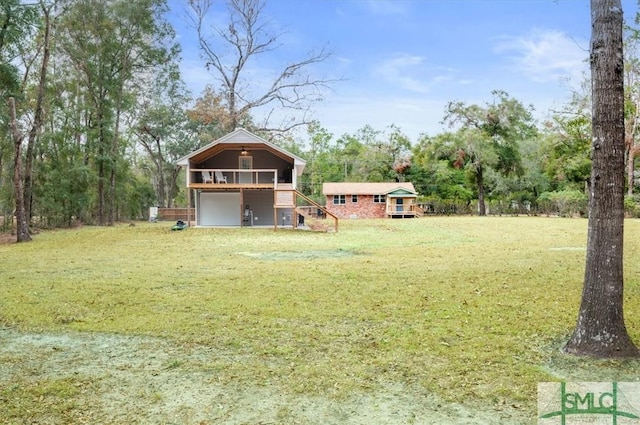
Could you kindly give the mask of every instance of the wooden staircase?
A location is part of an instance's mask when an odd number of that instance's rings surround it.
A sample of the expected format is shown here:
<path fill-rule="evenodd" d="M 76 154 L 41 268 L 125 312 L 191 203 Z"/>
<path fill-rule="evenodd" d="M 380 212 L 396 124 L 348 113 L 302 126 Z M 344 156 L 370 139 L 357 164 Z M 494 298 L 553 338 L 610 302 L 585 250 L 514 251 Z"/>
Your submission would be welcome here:
<path fill-rule="evenodd" d="M 276 210 L 281 209 L 289 209 L 294 211 L 294 218 L 292 222 L 294 228 L 301 228 L 324 232 L 338 232 L 338 217 L 331 213 L 326 208 L 300 192 L 290 187 L 285 189 L 276 189 L 274 195 L 274 206 Z M 299 223 L 298 215 L 304 217 L 303 224 Z"/>
<path fill-rule="evenodd" d="M 413 209 L 415 212 L 415 218 L 420 218 L 424 216 L 424 210 L 419 206 L 414 204 Z"/>

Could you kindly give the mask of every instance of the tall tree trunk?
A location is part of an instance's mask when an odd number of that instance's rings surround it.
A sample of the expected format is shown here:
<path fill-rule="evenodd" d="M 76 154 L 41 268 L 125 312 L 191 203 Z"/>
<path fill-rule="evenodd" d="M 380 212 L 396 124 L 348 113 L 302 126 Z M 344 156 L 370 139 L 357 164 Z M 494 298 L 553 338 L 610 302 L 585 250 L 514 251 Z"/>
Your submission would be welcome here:
<path fill-rule="evenodd" d="M 169 187 L 167 199 L 167 208 L 173 208 L 175 198 L 176 198 L 178 186 L 177 185 L 177 180 L 181 172 L 181 168 L 174 166 L 171 172 L 171 178 L 169 183 Z"/>
<path fill-rule="evenodd" d="M 108 225 L 112 225 L 119 219 L 116 208 L 116 191 L 118 159 L 120 122 L 121 116 L 121 95 L 118 93 L 118 97 L 116 109 L 115 126 L 113 138 L 110 151 L 111 163 L 109 193 L 109 204 Z"/>
<path fill-rule="evenodd" d="M 16 209 L 15 207 L 17 242 L 27 242 L 32 240 L 31 236 L 29 232 L 28 221 L 25 212 L 23 191 L 22 178 L 22 144 L 23 136 L 20 132 L 17 124 L 15 99 L 9 96 L 8 101 L 10 116 L 10 123 L 11 131 L 15 147 L 14 172 L 14 186 Z"/>
<path fill-rule="evenodd" d="M 627 160 L 627 195 L 632 197 L 634 186 L 634 167 L 636 150 L 636 146 L 632 146 L 628 149 Z"/>
<path fill-rule="evenodd" d="M 476 170 L 476 176 L 478 192 L 478 200 L 479 216 L 486 216 L 486 209 L 484 193 L 484 187 L 483 170 L 482 165 L 479 165 Z"/>
<path fill-rule="evenodd" d="M 34 116 L 34 121 L 29 133 L 26 152 L 26 160 L 24 174 L 25 174 L 24 183 L 24 194 L 25 214 L 29 222 L 32 218 L 33 190 L 33 166 L 35 158 L 35 146 L 38 133 L 43 124 L 43 108 L 45 93 L 47 72 L 50 55 L 50 32 L 51 28 L 50 11 L 51 10 L 41 4 L 45 22 L 43 48 L 43 57 L 40 72 L 35 111 Z"/>
<path fill-rule="evenodd" d="M 164 170 L 161 163 L 157 167 L 157 175 L 159 176 L 157 189 L 158 205 L 164 207 L 168 207 L 167 202 L 167 191 L 165 183 L 165 179 Z"/>
<path fill-rule="evenodd" d="M 98 120 L 99 126 L 97 159 L 98 165 L 98 224 L 103 227 L 106 223 L 105 216 L 105 182 L 106 178 L 105 173 L 105 154 L 104 142 L 105 136 L 104 125 L 102 113 L 100 113 Z"/>
<path fill-rule="evenodd" d="M 157 156 L 152 155 L 153 160 L 156 164 L 157 174 L 159 176 L 158 183 L 157 195 L 158 199 L 158 205 L 168 208 L 166 186 L 166 179 L 164 167 L 165 161 L 162 148 L 161 137 L 157 135 L 154 140 L 156 147 Z"/>
<path fill-rule="evenodd" d="M 566 353 L 604 358 L 636 357 L 640 354 L 628 335 L 624 322 L 623 309 L 623 243 L 625 166 L 623 62 L 623 43 L 622 39 L 623 19 L 620 0 L 591 0 L 592 35 L 591 44 L 592 104 L 592 169 L 590 183 L 590 200 L 586 264 L 582 297 L 576 329 L 565 347 Z"/>
<path fill-rule="evenodd" d="M 107 203 L 108 215 L 107 225 L 111 226 L 115 223 L 117 214 L 116 207 L 116 172 L 115 163 L 113 163 L 110 171 L 109 182 L 108 198 Z"/>
<path fill-rule="evenodd" d="M 235 85 L 234 84 L 228 96 L 228 107 L 229 115 L 230 119 L 229 128 L 226 128 L 227 132 L 231 132 L 237 129 L 238 123 L 238 112 L 236 109 Z"/>

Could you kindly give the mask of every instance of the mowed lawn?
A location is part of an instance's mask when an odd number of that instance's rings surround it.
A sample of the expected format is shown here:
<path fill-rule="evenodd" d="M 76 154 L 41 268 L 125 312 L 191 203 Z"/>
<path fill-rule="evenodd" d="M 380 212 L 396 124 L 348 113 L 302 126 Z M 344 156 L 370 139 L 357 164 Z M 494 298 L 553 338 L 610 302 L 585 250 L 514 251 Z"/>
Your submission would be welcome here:
<path fill-rule="evenodd" d="M 90 227 L 39 233 L 30 244 L 0 244 L 0 327 L 29 332 L 92 332 L 163 337 L 178 344 L 213 347 L 228 354 L 201 368 L 215 372 L 220 382 L 232 381 L 254 386 L 276 386 L 291 394 L 320 394 L 337 400 L 355 392 L 373 392 L 385 385 L 400 383 L 433 392 L 447 402 L 512 412 L 525 418 L 535 418 L 538 381 L 634 381 L 640 379 L 640 361 L 603 361 L 565 356 L 560 351 L 575 323 L 583 280 L 587 220 L 539 217 L 427 217 L 409 220 L 341 220 L 339 233 L 318 233 L 278 229 L 189 229 L 172 233 L 170 223 L 144 223 L 106 228 Z M 640 220 L 625 221 L 625 322 L 636 344 L 640 342 Z"/>

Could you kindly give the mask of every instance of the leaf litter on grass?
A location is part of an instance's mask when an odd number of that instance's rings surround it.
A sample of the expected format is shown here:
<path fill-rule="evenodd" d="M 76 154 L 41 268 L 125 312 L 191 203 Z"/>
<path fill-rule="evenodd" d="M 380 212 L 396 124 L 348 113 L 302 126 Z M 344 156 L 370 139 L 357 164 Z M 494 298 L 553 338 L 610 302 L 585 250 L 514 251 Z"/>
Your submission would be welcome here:
<path fill-rule="evenodd" d="M 23 413 L 13 423 L 36 422 L 28 412 L 38 412 L 37 387 L 53 390 L 78 383 L 79 388 L 95 388 L 94 395 L 82 392 L 54 414 L 65 419 L 57 423 L 80 423 L 91 414 L 82 406 L 93 405 L 102 419 L 93 423 L 136 422 L 136 408 L 147 423 L 197 423 L 196 416 L 218 423 L 310 423 L 299 409 L 311 403 L 325 423 L 376 423 L 360 419 L 373 411 L 390 424 L 429 423 L 473 423 L 456 419 L 455 409 L 489 419 L 486 423 L 525 423 L 534 419 L 536 381 L 575 376 L 570 370 L 575 364 L 549 371 L 545 366 L 555 358 L 547 344 L 555 335 L 564 334 L 575 324 L 585 252 L 550 247 L 583 247 L 586 237 L 586 220 L 527 218 L 428 217 L 423 220 L 387 221 L 345 221 L 337 234 L 261 230 L 193 229 L 179 235 L 149 224 L 123 229 L 87 228 L 40 234 L 34 244 L 13 244 L 3 253 L 0 274 L 10 277 L 10 284 L 0 285 L 0 325 L 36 335 L 70 335 L 82 342 L 90 353 L 77 355 L 101 358 L 83 338 L 91 336 L 106 341 L 104 347 L 124 346 L 111 360 L 139 353 L 144 360 L 168 354 L 149 366 L 134 357 L 124 364 L 103 363 L 100 374 L 74 373 L 74 362 L 57 368 L 58 376 L 46 376 L 37 362 L 24 362 L 30 369 L 18 367 L 23 358 L 41 349 L 24 349 L 21 354 L 0 354 L 3 364 L 10 364 L 11 384 L 29 389 L 19 401 L 0 395 L 2 406 Z M 640 264 L 626 261 L 629 328 L 637 340 L 639 325 L 633 321 L 638 312 Z M 632 237 L 626 245 L 626 257 L 636 259 L 640 247 Z M 377 407 L 402 404 L 393 418 Z M 44 350 L 39 358 L 43 365 L 51 352 L 58 356 L 62 350 Z M 200 409 L 187 400 L 208 394 Z M 245 407 L 260 413 L 240 419 Z M 629 222 L 629 234 L 640 228 L 640 223 Z M 213 409 L 217 397 L 227 409 Z M 117 407 L 125 416 L 110 416 Z M 251 395 L 263 397 L 252 405 Z"/>
<path fill-rule="evenodd" d="M 54 379 L 69 382 L 74 391 L 58 394 L 55 402 L 66 404 L 64 409 L 58 410 L 47 404 L 43 409 L 30 412 L 32 422 L 105 424 L 109 423 L 252 424 L 256 423 L 322 425 L 443 424 L 485 425 L 518 423 L 507 413 L 493 410 L 479 411 L 454 403 L 445 403 L 437 396 L 413 385 L 389 383 L 372 392 L 355 392 L 346 397 L 334 398 L 320 394 L 313 395 L 291 392 L 279 385 L 246 385 L 241 378 L 220 380 L 215 368 L 206 367 L 222 358 L 232 362 L 233 353 L 202 346 L 187 346 L 171 340 L 151 337 L 90 333 L 27 333 L 0 327 L 0 358 L 5 366 L 0 369 L 0 385 L 6 388 L 19 376 L 22 383 L 26 374 L 36 386 Z M 5 413 L 0 423 L 22 423 L 23 413 L 13 399 L 4 399 L 0 392 L 0 407 Z"/>

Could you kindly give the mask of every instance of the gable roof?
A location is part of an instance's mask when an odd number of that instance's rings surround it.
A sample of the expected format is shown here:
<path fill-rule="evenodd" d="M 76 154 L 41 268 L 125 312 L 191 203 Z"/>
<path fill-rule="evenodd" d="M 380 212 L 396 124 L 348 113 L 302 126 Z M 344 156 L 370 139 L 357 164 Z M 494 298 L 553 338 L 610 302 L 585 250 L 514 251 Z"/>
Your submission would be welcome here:
<path fill-rule="evenodd" d="M 417 196 L 417 194 L 412 183 L 410 182 L 384 182 L 380 183 L 360 182 L 343 182 L 339 183 L 323 183 L 323 195 L 387 195 L 392 193 Z"/>
<path fill-rule="evenodd" d="M 244 129 L 240 128 L 232 132 L 177 160 L 177 165 L 183 167 L 189 166 L 190 161 L 201 162 L 212 156 L 226 149 L 232 148 L 237 149 L 244 147 L 251 150 L 252 146 L 260 145 L 260 147 L 265 149 L 282 158 L 293 163 L 300 175 L 306 163 L 305 160 L 266 140 Z"/>
<path fill-rule="evenodd" d="M 417 193 L 408 189 L 404 188 L 396 188 L 386 193 L 387 197 L 412 197 L 417 196 Z"/>

